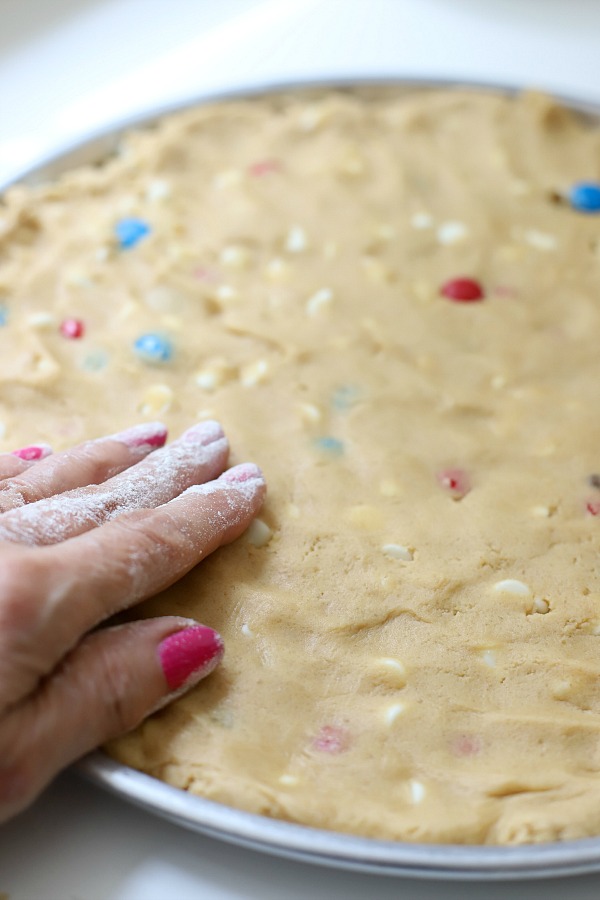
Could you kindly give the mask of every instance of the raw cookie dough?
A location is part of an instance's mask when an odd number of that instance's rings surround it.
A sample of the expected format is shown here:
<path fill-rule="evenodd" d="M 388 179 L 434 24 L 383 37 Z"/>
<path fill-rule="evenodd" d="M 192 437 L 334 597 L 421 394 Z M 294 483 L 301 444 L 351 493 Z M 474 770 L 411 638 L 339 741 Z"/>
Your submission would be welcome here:
<path fill-rule="evenodd" d="M 566 198 L 572 183 L 600 176 L 600 131 L 537 94 L 514 99 L 465 91 L 382 91 L 301 94 L 225 103 L 174 116 L 150 132 L 131 135 L 105 166 L 77 170 L 48 187 L 12 189 L 0 211 L 0 359 L 2 446 L 7 450 L 37 440 L 61 447 L 147 419 L 164 418 L 174 436 L 199 417 L 218 417 L 231 439 L 235 461 L 253 459 L 264 468 L 270 489 L 266 507 L 244 538 L 211 557 L 179 584 L 141 608 L 144 614 L 176 613 L 194 617 L 222 632 L 227 647 L 224 663 L 205 683 L 109 747 L 113 757 L 194 793 L 253 812 L 360 835 L 413 841 L 508 843 L 574 838 L 600 833 L 600 478 L 600 416 L 600 217 L 573 210 Z M 457 277 L 475 279 L 484 297 L 463 303 L 445 296 L 441 288 Z M 62 328 L 63 319 L 79 320 L 83 335 Z"/>

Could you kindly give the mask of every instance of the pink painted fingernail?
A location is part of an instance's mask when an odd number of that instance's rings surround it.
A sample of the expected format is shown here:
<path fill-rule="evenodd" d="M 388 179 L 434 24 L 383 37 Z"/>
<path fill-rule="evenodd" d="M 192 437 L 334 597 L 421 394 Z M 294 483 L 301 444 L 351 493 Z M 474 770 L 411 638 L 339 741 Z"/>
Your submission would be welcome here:
<path fill-rule="evenodd" d="M 109 439 L 121 442 L 131 449 L 158 448 L 163 447 L 167 439 L 168 431 L 165 425 L 160 422 L 152 422 L 137 425 L 118 433 L 111 435 Z"/>
<path fill-rule="evenodd" d="M 221 424 L 214 420 L 208 420 L 195 425 L 183 433 L 181 440 L 198 443 L 205 446 L 210 444 L 224 437 L 224 433 Z"/>
<path fill-rule="evenodd" d="M 11 454 L 23 460 L 30 461 L 35 461 L 43 459 L 52 454 L 52 448 L 47 444 L 38 444 L 36 445 L 31 445 L 11 452 Z"/>
<path fill-rule="evenodd" d="M 265 480 L 262 471 L 257 465 L 250 463 L 244 463 L 231 468 L 220 476 L 220 480 L 232 483 L 242 483 L 254 479 L 258 479 Z"/>
<path fill-rule="evenodd" d="M 223 656 L 224 648 L 222 639 L 218 633 L 212 629 L 201 625 L 195 625 L 183 629 L 171 635 L 162 641 L 158 648 L 159 659 L 170 691 L 175 691 L 186 685 L 192 685 L 211 672 Z"/>

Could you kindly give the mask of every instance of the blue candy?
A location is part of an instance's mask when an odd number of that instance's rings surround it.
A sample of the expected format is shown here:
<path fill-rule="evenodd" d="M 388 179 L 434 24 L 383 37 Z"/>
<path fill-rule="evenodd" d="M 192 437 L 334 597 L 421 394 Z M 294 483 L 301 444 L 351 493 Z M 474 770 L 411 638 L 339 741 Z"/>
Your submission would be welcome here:
<path fill-rule="evenodd" d="M 0 306 L 0 328 L 6 325 L 8 321 L 8 309 L 4 306 Z"/>
<path fill-rule="evenodd" d="M 83 368 L 88 371 L 97 372 L 105 368 L 108 362 L 108 355 L 103 349 L 96 349 L 86 356 L 83 362 Z"/>
<path fill-rule="evenodd" d="M 595 214 L 600 213 L 600 183 L 590 182 L 581 182 L 576 184 L 571 188 L 570 195 L 570 201 L 573 208 L 581 212 Z"/>
<path fill-rule="evenodd" d="M 134 343 L 134 349 L 137 355 L 146 362 L 153 363 L 161 363 L 169 361 L 173 354 L 173 350 L 171 342 L 164 336 L 153 333 L 149 333 L 140 336 Z"/>
<path fill-rule="evenodd" d="M 349 384 L 347 385 L 343 385 L 334 391 L 332 399 L 332 404 L 335 410 L 341 412 L 347 411 L 358 402 L 360 394 L 359 389 L 353 385 Z"/>
<path fill-rule="evenodd" d="M 125 218 L 116 223 L 115 228 L 115 233 L 121 249 L 131 249 L 151 233 L 151 227 L 143 220 L 136 218 Z"/>
<path fill-rule="evenodd" d="M 328 436 L 317 439 L 315 443 L 320 450 L 324 451 L 330 455 L 336 457 L 341 456 L 344 452 L 344 445 L 342 441 L 333 437 Z"/>

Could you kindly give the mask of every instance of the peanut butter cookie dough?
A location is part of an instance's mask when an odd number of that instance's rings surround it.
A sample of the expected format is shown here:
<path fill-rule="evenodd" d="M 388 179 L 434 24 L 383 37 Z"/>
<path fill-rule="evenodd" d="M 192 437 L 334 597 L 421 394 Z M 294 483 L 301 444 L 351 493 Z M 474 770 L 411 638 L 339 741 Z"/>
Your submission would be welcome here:
<path fill-rule="evenodd" d="M 143 612 L 190 615 L 221 631 L 227 648 L 224 663 L 205 683 L 108 748 L 113 757 L 181 788 L 252 812 L 361 835 L 412 841 L 514 843 L 574 838 L 600 833 L 600 420 L 596 407 L 600 382 L 600 221 L 592 203 L 600 171 L 600 130 L 538 94 L 515 99 L 460 91 L 382 91 L 284 96 L 226 103 L 176 115 L 150 132 L 132 134 L 106 165 L 78 170 L 47 187 L 11 189 L 0 212 L 0 360 L 2 445 L 5 450 L 37 440 L 61 447 L 147 419 L 163 418 L 176 434 L 199 416 L 222 420 L 238 459 L 254 459 L 264 468 L 271 493 L 263 513 L 239 542 L 216 553 L 179 584 L 143 607 Z"/>

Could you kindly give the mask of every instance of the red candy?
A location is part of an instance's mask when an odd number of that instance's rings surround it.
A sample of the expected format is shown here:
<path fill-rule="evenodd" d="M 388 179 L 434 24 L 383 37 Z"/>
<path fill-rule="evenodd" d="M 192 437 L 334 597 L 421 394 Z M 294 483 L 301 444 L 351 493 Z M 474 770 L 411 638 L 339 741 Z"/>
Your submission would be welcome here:
<path fill-rule="evenodd" d="M 452 494 L 455 499 L 459 499 L 465 496 L 471 490 L 471 486 L 469 476 L 464 470 L 456 468 L 450 468 L 438 472 L 436 475 L 439 485 Z"/>
<path fill-rule="evenodd" d="M 456 278 L 448 281 L 443 284 L 440 289 L 440 294 L 456 302 L 472 302 L 484 299 L 484 292 L 482 286 L 475 280 L 468 278 Z"/>
<path fill-rule="evenodd" d="M 587 511 L 590 515 L 595 516 L 600 516 L 600 500 L 591 499 L 587 501 L 586 506 Z"/>
<path fill-rule="evenodd" d="M 63 321 L 60 326 L 60 333 L 65 337 L 69 339 L 76 339 L 80 338 L 84 335 L 85 329 L 83 322 L 77 319 L 70 318 Z"/>
<path fill-rule="evenodd" d="M 344 729 L 337 726 L 326 725 L 321 728 L 319 733 L 313 741 L 313 747 L 322 752 L 333 754 L 338 754 L 344 752 L 349 748 L 350 742 L 350 737 L 348 732 Z"/>
<path fill-rule="evenodd" d="M 280 171 L 281 166 L 278 160 L 264 160 L 263 161 L 259 161 L 249 166 L 248 171 L 252 176 L 259 177 L 268 174 L 274 173 Z"/>

